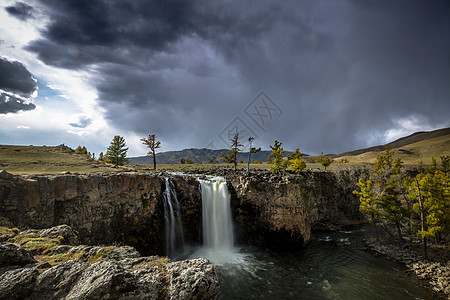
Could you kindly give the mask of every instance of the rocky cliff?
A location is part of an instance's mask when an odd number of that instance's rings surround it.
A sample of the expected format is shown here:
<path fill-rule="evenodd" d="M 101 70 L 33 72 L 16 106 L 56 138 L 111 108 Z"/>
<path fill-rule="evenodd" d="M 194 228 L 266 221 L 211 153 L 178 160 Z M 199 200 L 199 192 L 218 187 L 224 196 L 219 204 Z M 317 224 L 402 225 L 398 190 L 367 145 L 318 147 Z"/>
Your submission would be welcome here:
<path fill-rule="evenodd" d="M 55 176 L 16 176 L 9 178 L 0 178 L 0 224 L 16 226 L 22 228 L 45 228 L 61 224 L 66 224 L 71 226 L 80 233 L 82 242 L 90 244 L 96 243 L 129 242 L 133 244 L 139 243 L 148 247 L 149 251 L 155 253 L 161 252 L 159 240 L 163 226 L 163 222 L 161 201 L 163 189 L 163 182 L 160 177 L 135 174 L 113 174 L 79 175 L 68 174 Z"/>
<path fill-rule="evenodd" d="M 201 242 L 201 195 L 198 188 L 199 183 L 192 176 L 182 176 L 155 174 L 121 173 L 123 174 L 105 174 L 79 175 L 69 174 L 53 176 L 11 176 L 3 174 L 0 178 L 0 225 L 15 226 L 22 228 L 45 228 L 61 224 L 68 224 L 78 231 L 83 243 L 93 244 L 118 242 L 136 247 L 143 254 L 163 254 L 164 209 L 162 200 L 165 186 L 165 176 L 170 176 L 175 185 L 182 212 L 185 236 L 187 241 L 195 244 Z M 303 172 L 299 175 L 290 174 L 275 176 L 268 172 L 260 171 L 250 175 L 242 173 L 225 173 L 232 198 L 232 207 L 239 241 L 259 244 L 288 245 L 301 245 L 309 241 L 311 229 L 332 229 L 362 217 L 358 211 L 359 200 L 351 193 L 359 177 L 364 175 L 357 171 L 325 172 Z"/>
<path fill-rule="evenodd" d="M 230 188 L 232 192 L 234 214 L 239 235 L 242 240 L 257 244 L 266 244 L 285 247 L 299 246 L 309 241 L 312 229 L 336 229 L 362 219 L 359 209 L 359 200 L 351 192 L 356 188 L 355 184 L 360 176 L 365 176 L 365 172 L 355 171 L 340 171 L 338 172 L 303 172 L 298 175 L 289 174 L 281 176 L 276 176 L 266 172 L 259 172 L 254 174 L 242 176 L 229 176 Z"/>

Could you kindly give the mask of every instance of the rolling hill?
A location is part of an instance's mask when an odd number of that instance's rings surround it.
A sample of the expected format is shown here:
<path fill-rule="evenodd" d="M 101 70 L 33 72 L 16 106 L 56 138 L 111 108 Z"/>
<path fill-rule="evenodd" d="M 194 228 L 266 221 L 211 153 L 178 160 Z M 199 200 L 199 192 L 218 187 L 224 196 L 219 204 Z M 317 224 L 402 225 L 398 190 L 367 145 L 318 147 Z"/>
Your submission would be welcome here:
<path fill-rule="evenodd" d="M 29 146 L 7 145 L 0 145 L 0 170 L 4 170 L 10 173 L 17 174 L 55 174 L 69 171 L 73 173 L 109 172 L 113 171 L 116 172 L 122 170 L 121 168 L 114 168 L 110 165 L 105 164 L 89 158 L 85 155 L 78 154 L 72 149 L 64 145 L 54 146 Z"/>
<path fill-rule="evenodd" d="M 408 164 L 416 164 L 421 160 L 426 164 L 431 163 L 433 157 L 438 158 L 443 155 L 450 155 L 450 128 L 445 128 L 428 132 L 418 132 L 394 141 L 388 144 L 384 145 L 375 146 L 343 153 L 331 156 L 334 160 L 346 159 L 352 162 L 374 162 L 378 154 L 386 150 L 387 145 L 389 145 L 391 149 L 395 150 L 398 157 Z"/>

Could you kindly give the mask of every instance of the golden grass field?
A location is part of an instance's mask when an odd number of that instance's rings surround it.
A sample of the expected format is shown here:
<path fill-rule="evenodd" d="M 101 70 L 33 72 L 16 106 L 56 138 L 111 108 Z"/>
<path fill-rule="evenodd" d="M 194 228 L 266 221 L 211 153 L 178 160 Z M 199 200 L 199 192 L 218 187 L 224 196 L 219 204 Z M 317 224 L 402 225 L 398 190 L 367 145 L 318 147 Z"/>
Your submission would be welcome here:
<path fill-rule="evenodd" d="M 89 160 L 86 156 L 78 154 L 74 151 L 66 147 L 56 146 L 57 147 L 45 146 L 26 146 L 0 145 L 0 168 L 12 174 L 57 174 L 62 172 L 81 173 L 102 172 L 117 171 L 118 169 L 100 162 Z"/>
<path fill-rule="evenodd" d="M 84 155 L 78 154 L 73 150 L 64 146 L 26 146 L 0 145 L 0 169 L 13 174 L 59 174 L 63 172 L 67 172 L 84 174 L 98 172 L 113 172 L 136 171 L 140 172 L 153 171 L 153 165 L 128 165 L 116 168 L 109 164 L 88 158 Z M 417 165 L 421 161 L 426 165 L 431 163 L 433 156 L 439 161 L 439 156 L 450 155 L 450 134 L 445 134 L 437 137 L 431 133 L 422 134 L 422 137 L 405 138 L 401 143 L 392 143 L 395 155 L 401 159 L 405 165 Z M 349 169 L 367 167 L 374 163 L 378 154 L 384 152 L 381 145 L 371 148 L 352 151 L 339 155 L 333 155 L 334 162 L 326 169 L 331 170 Z M 169 171 L 194 172 L 198 170 L 205 170 L 218 167 L 231 169 L 235 167 L 230 164 L 212 164 L 205 163 L 201 164 L 157 164 L 157 171 Z M 317 156 L 309 156 L 304 158 L 308 169 L 325 169 L 317 161 Z M 250 169 L 270 169 L 271 164 L 250 164 Z M 246 163 L 238 164 L 238 170 L 246 170 Z M 347 159 L 349 163 L 339 163 L 343 159 Z"/>

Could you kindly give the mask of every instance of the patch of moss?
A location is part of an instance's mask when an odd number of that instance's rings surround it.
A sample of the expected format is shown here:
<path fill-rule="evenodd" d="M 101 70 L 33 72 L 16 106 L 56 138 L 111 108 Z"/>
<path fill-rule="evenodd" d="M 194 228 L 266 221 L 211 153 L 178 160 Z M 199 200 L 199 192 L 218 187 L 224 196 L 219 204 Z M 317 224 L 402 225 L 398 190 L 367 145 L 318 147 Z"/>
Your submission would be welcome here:
<path fill-rule="evenodd" d="M 69 252 L 65 253 L 52 255 L 47 255 L 38 257 L 37 260 L 41 263 L 47 262 L 52 266 L 56 265 L 72 260 L 80 260 L 83 254 L 82 252 L 70 253 Z"/>
<path fill-rule="evenodd" d="M 96 263 L 97 262 L 108 257 L 109 258 L 115 258 L 115 255 L 112 253 L 110 251 L 118 247 L 114 246 L 107 246 L 97 253 L 93 255 L 91 255 L 87 258 L 87 262 L 90 264 Z"/>
<path fill-rule="evenodd" d="M 140 269 L 157 267 L 158 269 L 162 271 L 165 270 L 165 265 L 169 263 L 170 263 L 170 259 L 167 257 L 153 257 L 152 260 L 148 261 L 148 260 L 144 262 L 134 266 L 133 269 L 136 270 Z"/>
<path fill-rule="evenodd" d="M 0 236 L 5 235 L 17 234 L 19 233 L 19 229 L 18 228 L 14 228 L 0 227 Z"/>
<path fill-rule="evenodd" d="M 61 235 L 56 238 L 49 238 L 41 237 L 37 234 L 31 233 L 33 234 L 28 234 L 18 235 L 14 237 L 9 240 L 11 242 L 16 243 L 30 251 L 34 254 L 51 255 L 58 246 L 61 245 L 64 239 Z"/>

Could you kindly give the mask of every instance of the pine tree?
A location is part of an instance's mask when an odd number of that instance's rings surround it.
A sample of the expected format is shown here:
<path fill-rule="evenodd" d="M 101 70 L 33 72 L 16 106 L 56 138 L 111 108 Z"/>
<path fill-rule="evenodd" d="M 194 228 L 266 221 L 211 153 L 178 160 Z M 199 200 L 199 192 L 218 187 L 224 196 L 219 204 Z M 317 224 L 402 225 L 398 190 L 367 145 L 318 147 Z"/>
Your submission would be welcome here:
<path fill-rule="evenodd" d="M 397 231 L 398 238 L 401 244 L 403 243 L 401 228 L 409 212 L 402 201 L 402 182 L 400 174 L 402 163 L 401 159 L 394 160 L 393 156 L 394 152 L 388 147 L 385 153 L 378 155 L 374 170 L 370 175 L 370 180 L 359 179 L 358 185 L 362 191 L 354 191 L 354 193 L 360 197 L 360 211 L 370 217 L 373 222 L 381 222 L 382 227 L 387 232 L 392 235 L 387 226 L 394 226 Z"/>
<path fill-rule="evenodd" d="M 107 149 L 106 157 L 107 157 L 106 161 L 115 165 L 115 166 L 122 165 L 128 162 L 128 159 L 126 158 L 127 152 L 129 148 L 126 148 L 126 143 L 124 138 L 118 135 L 116 135 L 111 142 L 109 147 Z"/>
<path fill-rule="evenodd" d="M 140 139 L 150 150 L 147 155 L 151 155 L 153 156 L 153 160 L 154 170 L 156 170 L 156 149 L 159 148 L 160 148 L 160 143 L 161 142 L 157 141 L 156 136 L 155 134 L 150 134 L 147 139 L 143 138 Z"/>
<path fill-rule="evenodd" d="M 268 155 L 267 161 L 268 163 L 274 165 L 271 168 L 273 174 L 279 173 L 282 169 L 284 172 L 288 166 L 289 162 L 283 158 L 284 150 L 281 146 L 283 144 L 275 139 L 274 145 L 269 147 L 272 149 L 272 153 Z"/>
<path fill-rule="evenodd" d="M 306 168 L 306 163 L 302 160 L 303 155 L 300 151 L 298 147 L 295 152 L 287 155 L 288 160 L 292 170 L 297 173 L 299 173 L 304 169 Z"/>
<path fill-rule="evenodd" d="M 234 163 L 234 168 L 236 172 L 237 168 L 237 153 L 243 150 L 238 147 L 242 147 L 243 145 L 239 143 L 239 135 L 237 132 L 234 137 L 230 139 L 232 143 L 231 146 L 231 150 L 227 152 L 229 153 L 224 155 L 221 151 L 221 160 L 227 163 Z"/>
<path fill-rule="evenodd" d="M 333 158 L 332 160 L 329 156 L 325 156 L 324 157 L 323 152 L 322 152 L 320 156 L 318 158 L 318 162 L 322 164 L 322 166 L 324 166 L 326 172 L 326 168 L 333 162 Z"/>
<path fill-rule="evenodd" d="M 424 258 L 427 259 L 428 254 L 427 249 L 427 238 L 435 237 L 439 241 L 440 233 L 450 226 L 450 182 L 449 177 L 441 170 L 445 169 L 445 157 L 441 159 L 441 168 L 436 165 L 432 165 L 428 172 L 422 171 L 410 181 L 408 187 L 409 191 L 408 196 L 414 203 L 413 210 L 420 216 L 420 227 L 416 234 L 422 237 L 423 253 Z"/>
<path fill-rule="evenodd" d="M 78 154 L 88 155 L 88 151 L 86 147 L 84 146 L 79 145 L 75 150 Z"/>

